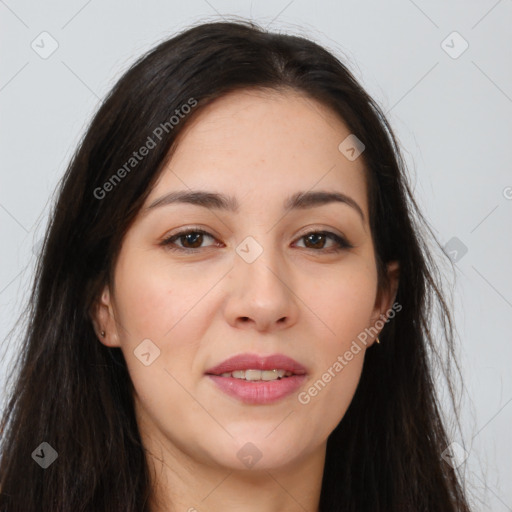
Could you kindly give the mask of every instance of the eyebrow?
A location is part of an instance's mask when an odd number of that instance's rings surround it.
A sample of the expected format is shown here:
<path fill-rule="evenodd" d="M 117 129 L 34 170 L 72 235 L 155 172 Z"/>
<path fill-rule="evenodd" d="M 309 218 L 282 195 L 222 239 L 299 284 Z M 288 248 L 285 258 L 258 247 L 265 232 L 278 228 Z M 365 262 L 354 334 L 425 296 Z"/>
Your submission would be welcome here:
<path fill-rule="evenodd" d="M 239 213 L 239 201 L 233 196 L 229 196 L 224 194 L 197 190 L 191 190 L 187 191 L 174 191 L 166 194 L 155 200 L 145 209 L 146 211 L 163 206 L 178 203 L 190 204 L 210 209 L 229 211 L 235 213 Z M 286 199 L 283 204 L 283 210 L 302 210 L 321 206 L 332 203 L 343 203 L 355 209 L 365 223 L 365 216 L 361 208 L 355 200 L 345 194 L 339 192 L 321 191 L 296 192 Z"/>

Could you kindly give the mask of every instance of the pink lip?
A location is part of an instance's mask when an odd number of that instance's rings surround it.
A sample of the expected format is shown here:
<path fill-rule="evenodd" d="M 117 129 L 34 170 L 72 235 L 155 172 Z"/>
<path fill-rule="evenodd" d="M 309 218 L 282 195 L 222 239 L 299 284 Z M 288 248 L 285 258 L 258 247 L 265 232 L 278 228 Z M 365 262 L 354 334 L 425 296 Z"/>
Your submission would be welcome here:
<path fill-rule="evenodd" d="M 277 401 L 294 392 L 302 385 L 306 378 L 306 369 L 298 362 L 281 354 L 266 356 L 261 356 L 253 354 L 241 354 L 230 358 L 205 372 L 210 379 L 225 393 L 248 404 L 269 404 Z M 253 382 L 231 377 L 222 377 L 221 374 L 240 370 L 257 369 L 262 370 L 281 369 L 295 373 L 294 375 L 273 381 L 261 381 Z"/>
<path fill-rule="evenodd" d="M 238 370 L 257 369 L 262 370 L 283 369 L 301 375 L 306 373 L 306 368 L 296 361 L 289 357 L 282 354 L 275 354 L 267 356 L 245 353 L 229 358 L 218 365 L 209 369 L 204 373 L 208 374 L 219 375 L 223 373 L 232 372 Z"/>

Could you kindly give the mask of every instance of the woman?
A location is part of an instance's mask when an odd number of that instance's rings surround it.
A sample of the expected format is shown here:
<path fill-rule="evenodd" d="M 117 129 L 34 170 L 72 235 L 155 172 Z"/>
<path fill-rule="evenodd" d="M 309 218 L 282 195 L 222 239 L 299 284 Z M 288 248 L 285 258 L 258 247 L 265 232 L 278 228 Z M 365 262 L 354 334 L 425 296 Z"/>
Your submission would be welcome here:
<path fill-rule="evenodd" d="M 121 78 L 97 113 L 65 175 L 44 244 L 31 299 L 30 321 L 15 387 L 3 420 L 0 511 L 47 511 L 236 510 L 253 511 L 470 511 L 458 473 L 443 455 L 450 444 L 441 419 L 429 354 L 436 352 L 430 325 L 437 310 L 445 327 L 443 345 L 454 354 L 450 314 L 437 283 L 437 272 L 418 227 L 424 222 L 409 191 L 399 148 L 384 115 L 341 62 L 317 44 L 298 37 L 269 33 L 249 23 L 208 23 L 190 29 L 152 49 Z"/>

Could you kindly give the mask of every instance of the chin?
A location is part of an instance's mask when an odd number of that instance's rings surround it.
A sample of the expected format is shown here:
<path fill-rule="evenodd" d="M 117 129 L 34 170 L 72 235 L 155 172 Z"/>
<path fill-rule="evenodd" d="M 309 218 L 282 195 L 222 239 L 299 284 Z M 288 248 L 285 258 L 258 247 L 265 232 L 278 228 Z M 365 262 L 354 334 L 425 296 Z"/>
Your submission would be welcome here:
<path fill-rule="evenodd" d="M 300 436 L 291 436 L 289 430 L 283 430 L 280 436 L 277 430 L 269 434 L 276 425 L 262 433 L 256 434 L 253 427 L 226 442 L 220 442 L 214 446 L 209 446 L 208 453 L 215 464 L 237 471 L 244 470 L 258 471 L 284 468 L 289 465 L 295 463 L 300 454 L 305 448 Z"/>

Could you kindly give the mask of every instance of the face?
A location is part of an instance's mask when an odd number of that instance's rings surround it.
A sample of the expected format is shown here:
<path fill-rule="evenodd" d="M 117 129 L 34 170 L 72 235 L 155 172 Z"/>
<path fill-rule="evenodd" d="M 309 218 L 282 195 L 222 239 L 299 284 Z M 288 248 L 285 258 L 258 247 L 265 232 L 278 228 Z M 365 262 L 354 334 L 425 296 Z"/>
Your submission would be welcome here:
<path fill-rule="evenodd" d="M 365 354 L 376 336 L 368 336 L 365 343 L 356 340 L 390 308 L 396 289 L 395 265 L 390 267 L 391 287 L 378 293 L 376 264 L 370 228 L 363 159 L 348 160 L 337 147 L 351 132 L 331 110 L 297 93 L 241 91 L 220 98 L 203 110 L 180 136 L 176 150 L 124 239 L 116 266 L 114 283 L 104 289 L 95 318 L 96 329 L 105 331 L 102 343 L 122 349 L 135 389 L 136 414 L 143 438 L 156 440 L 169 453 L 180 453 L 206 465 L 238 469 L 250 464 L 247 455 L 257 458 L 258 469 L 285 467 L 324 449 L 326 441 L 348 408 L 358 384 Z M 281 355 L 293 359 L 304 371 L 275 381 L 244 382 L 238 378 L 272 378 L 280 372 L 251 373 L 213 377 L 207 372 L 233 356 L 247 353 L 255 357 L 240 364 L 246 369 L 258 369 L 258 357 Z M 306 201 L 293 205 L 286 201 L 297 194 L 322 192 L 338 193 L 342 201 Z M 188 202 L 174 201 L 177 192 L 203 191 L 230 199 L 225 206 L 218 198 L 193 196 Z M 268 363 L 278 370 L 288 364 L 281 358 Z"/>

